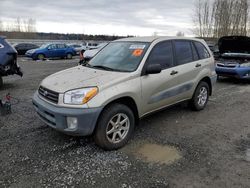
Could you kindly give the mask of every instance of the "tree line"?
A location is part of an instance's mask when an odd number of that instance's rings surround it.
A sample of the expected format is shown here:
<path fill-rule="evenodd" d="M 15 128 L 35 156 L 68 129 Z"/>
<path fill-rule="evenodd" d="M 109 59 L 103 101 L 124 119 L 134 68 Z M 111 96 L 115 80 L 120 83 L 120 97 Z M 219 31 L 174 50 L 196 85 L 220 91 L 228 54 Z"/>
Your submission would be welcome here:
<path fill-rule="evenodd" d="M 200 37 L 209 37 L 218 38 L 224 36 L 240 35 L 245 36 L 249 33 L 249 4 L 248 0 L 196 0 L 193 21 L 195 26 L 194 30 L 194 34 Z"/>
<path fill-rule="evenodd" d="M 194 5 L 193 21 L 194 25 L 193 32 L 197 37 L 208 38 L 219 38 L 223 36 L 240 35 L 245 36 L 250 33 L 249 20 L 249 0 L 196 0 Z M 42 39 L 63 40 L 114 40 L 118 38 L 123 38 L 120 36 L 94 35 L 74 34 L 67 34 L 41 33 L 37 33 L 36 24 L 36 20 L 31 18 L 25 19 L 18 18 L 12 22 L 4 23 L 0 20 L 0 35 L 6 35 L 7 37 L 14 38 Z M 175 35 L 180 36 L 184 36 L 183 32 L 180 31 Z"/>
<path fill-rule="evenodd" d="M 19 16 L 16 20 L 12 21 L 10 21 L 4 24 L 0 19 L 0 31 L 15 32 L 28 32 L 33 33 L 37 31 L 36 26 L 36 20 L 31 18 L 25 19 L 21 19 Z"/>

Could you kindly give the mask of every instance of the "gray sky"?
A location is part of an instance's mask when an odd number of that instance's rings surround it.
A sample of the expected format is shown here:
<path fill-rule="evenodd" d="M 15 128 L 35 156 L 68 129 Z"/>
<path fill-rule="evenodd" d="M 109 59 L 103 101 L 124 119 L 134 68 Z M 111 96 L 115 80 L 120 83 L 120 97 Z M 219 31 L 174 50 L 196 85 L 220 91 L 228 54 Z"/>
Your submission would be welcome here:
<path fill-rule="evenodd" d="M 28 18 L 32 18 L 36 19 L 38 31 L 43 32 L 75 33 L 121 35 L 132 35 L 145 36 L 152 35 L 155 31 L 160 35 L 174 35 L 179 31 L 184 32 L 187 36 L 191 35 L 192 22 L 193 0 L 49 0 L 0 0 L 0 19 L 5 23 L 18 17 L 26 19 Z"/>

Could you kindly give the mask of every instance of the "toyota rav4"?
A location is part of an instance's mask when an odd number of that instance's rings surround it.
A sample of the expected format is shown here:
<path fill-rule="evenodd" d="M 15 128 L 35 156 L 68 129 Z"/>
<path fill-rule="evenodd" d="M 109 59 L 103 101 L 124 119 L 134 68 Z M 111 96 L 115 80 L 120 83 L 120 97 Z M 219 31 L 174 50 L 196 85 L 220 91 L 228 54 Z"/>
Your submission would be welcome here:
<path fill-rule="evenodd" d="M 212 92 L 212 87 L 216 80 L 215 66 L 212 54 L 204 40 L 184 38 L 156 37 L 139 37 L 135 38 L 120 39 L 110 43 L 104 48 L 92 59 L 87 63 L 53 74 L 42 81 L 37 92 L 34 94 L 33 103 L 38 114 L 44 122 L 53 128 L 66 134 L 84 136 L 93 134 L 95 142 L 101 147 L 107 150 L 117 149 L 125 145 L 131 136 L 133 132 L 135 125 L 142 118 L 156 111 L 184 101 L 189 101 L 191 108 L 197 111 L 204 109 Z"/>

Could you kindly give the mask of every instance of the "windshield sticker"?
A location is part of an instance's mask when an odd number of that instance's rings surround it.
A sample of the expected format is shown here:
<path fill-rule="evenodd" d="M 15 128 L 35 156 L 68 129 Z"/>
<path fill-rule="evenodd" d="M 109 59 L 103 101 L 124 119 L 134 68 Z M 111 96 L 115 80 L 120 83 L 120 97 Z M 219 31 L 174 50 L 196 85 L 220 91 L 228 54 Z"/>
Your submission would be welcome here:
<path fill-rule="evenodd" d="M 132 45 L 128 48 L 134 50 L 139 49 L 143 49 L 147 46 L 144 45 L 136 44 Z"/>
<path fill-rule="evenodd" d="M 133 56 L 138 57 L 142 55 L 143 51 L 143 49 L 135 49 L 132 54 Z"/>

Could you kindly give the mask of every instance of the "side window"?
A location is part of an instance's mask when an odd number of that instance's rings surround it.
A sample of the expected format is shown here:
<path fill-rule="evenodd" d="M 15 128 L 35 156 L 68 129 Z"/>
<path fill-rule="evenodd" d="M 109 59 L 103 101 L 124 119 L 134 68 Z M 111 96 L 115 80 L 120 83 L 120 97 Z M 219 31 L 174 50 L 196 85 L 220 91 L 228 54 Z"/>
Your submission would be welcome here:
<path fill-rule="evenodd" d="M 56 44 L 53 44 L 49 45 L 48 49 L 56 49 L 57 48 Z"/>
<path fill-rule="evenodd" d="M 202 43 L 198 42 L 194 42 L 196 48 L 198 52 L 200 59 L 205 59 L 210 57 L 210 55 L 208 51 Z"/>
<path fill-rule="evenodd" d="M 164 69 L 169 68 L 173 66 L 173 54 L 172 45 L 171 41 L 167 41 L 159 43 L 152 49 L 152 50 L 147 61 L 148 61 L 149 64 L 161 64 L 163 70 Z"/>
<path fill-rule="evenodd" d="M 199 57 L 196 49 L 193 43 L 191 43 L 192 47 L 193 57 L 194 61 L 200 60 L 199 59 Z"/>
<path fill-rule="evenodd" d="M 57 48 L 61 49 L 65 48 L 65 45 L 63 44 L 57 44 Z"/>
<path fill-rule="evenodd" d="M 190 41 L 179 40 L 178 42 L 178 40 L 174 42 L 175 44 L 175 49 L 176 55 L 177 65 L 180 65 L 188 63 L 193 61 L 193 55 L 191 43 Z"/>

